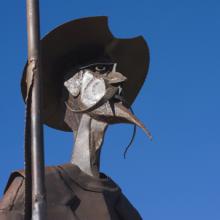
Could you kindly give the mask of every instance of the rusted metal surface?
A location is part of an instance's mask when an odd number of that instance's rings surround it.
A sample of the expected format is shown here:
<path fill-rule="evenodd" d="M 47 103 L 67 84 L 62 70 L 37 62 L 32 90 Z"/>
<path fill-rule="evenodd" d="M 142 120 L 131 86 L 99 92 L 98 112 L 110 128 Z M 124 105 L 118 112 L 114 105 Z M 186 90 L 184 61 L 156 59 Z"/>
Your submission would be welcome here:
<path fill-rule="evenodd" d="M 44 157 L 43 134 L 43 129 L 41 117 L 41 86 L 40 55 L 40 36 L 39 13 L 39 0 L 26 0 L 27 7 L 27 21 L 28 43 L 28 63 L 26 77 L 27 89 L 26 100 L 31 100 L 26 103 L 31 107 L 27 109 L 31 111 L 30 118 L 30 127 L 31 131 L 27 135 L 31 135 L 30 142 L 31 146 L 26 146 L 31 148 L 31 154 L 29 159 L 31 162 L 31 168 L 27 170 L 31 170 L 32 186 L 32 220 L 46 220 L 46 200 L 44 180 Z M 30 187 L 30 184 L 26 184 L 27 187 Z M 29 215 L 24 218 L 28 219 Z M 30 181 L 28 178 L 26 181 Z M 26 191 L 29 192 L 28 188 Z M 27 203 L 30 201 L 26 201 Z"/>

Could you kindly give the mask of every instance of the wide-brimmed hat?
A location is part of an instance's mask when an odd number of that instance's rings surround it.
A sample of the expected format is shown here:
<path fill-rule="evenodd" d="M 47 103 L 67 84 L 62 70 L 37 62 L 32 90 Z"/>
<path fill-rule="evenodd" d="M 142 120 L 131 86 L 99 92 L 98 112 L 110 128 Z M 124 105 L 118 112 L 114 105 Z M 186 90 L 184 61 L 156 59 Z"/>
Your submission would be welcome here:
<path fill-rule="evenodd" d="M 149 63 L 149 50 L 146 42 L 142 36 L 140 36 L 130 39 L 120 39 L 113 36 L 108 26 L 108 18 L 103 16 L 99 17 L 91 17 L 74 20 L 63 24 L 50 32 L 41 40 L 42 66 L 43 110 L 43 122 L 50 127 L 66 131 L 72 131 L 65 123 L 64 120 L 65 106 L 61 99 L 63 90 L 64 76 L 69 69 L 78 66 L 88 63 L 101 57 L 108 57 L 113 62 L 117 63 L 117 70 L 127 77 L 127 81 L 123 84 L 124 97 L 128 108 L 132 104 L 145 80 L 147 74 Z M 26 68 L 24 68 L 21 84 L 22 94 L 25 99 L 26 96 L 26 84 L 25 80 L 26 76 Z"/>

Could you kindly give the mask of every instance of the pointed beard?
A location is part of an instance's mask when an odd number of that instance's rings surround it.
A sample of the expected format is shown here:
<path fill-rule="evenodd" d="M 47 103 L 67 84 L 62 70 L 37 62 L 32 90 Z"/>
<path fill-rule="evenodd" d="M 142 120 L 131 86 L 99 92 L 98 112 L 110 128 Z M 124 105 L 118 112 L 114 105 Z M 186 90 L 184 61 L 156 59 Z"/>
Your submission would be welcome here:
<path fill-rule="evenodd" d="M 98 120 L 106 122 L 109 124 L 122 123 L 127 123 L 134 124 L 141 128 L 149 138 L 150 139 L 152 140 L 152 136 L 150 132 L 138 118 L 127 108 L 120 102 L 114 103 L 108 102 L 96 109 L 92 111 L 87 113 L 88 114 L 92 117 Z"/>

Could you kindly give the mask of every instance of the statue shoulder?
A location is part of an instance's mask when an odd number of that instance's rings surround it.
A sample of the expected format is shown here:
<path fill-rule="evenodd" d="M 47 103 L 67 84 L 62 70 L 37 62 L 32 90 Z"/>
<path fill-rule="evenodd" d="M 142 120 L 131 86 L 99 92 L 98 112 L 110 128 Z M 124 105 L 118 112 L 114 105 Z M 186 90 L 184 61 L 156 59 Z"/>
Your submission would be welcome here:
<path fill-rule="evenodd" d="M 45 168 L 45 181 L 47 196 L 47 202 L 50 204 L 54 204 L 65 205 L 74 197 L 74 193 L 70 190 L 68 186 L 66 185 L 65 180 L 62 175 L 61 175 L 57 166 L 49 166 Z M 18 171 L 12 172 L 9 178 L 4 191 L 4 195 L 1 201 L 0 202 L 0 210 L 3 209 L 10 209 L 10 207 L 13 207 L 19 203 L 19 207 L 20 207 L 20 203 L 24 204 L 25 181 L 25 174 L 24 170 L 20 170 Z"/>
<path fill-rule="evenodd" d="M 20 212 L 16 213 L 12 213 L 9 211 L 13 209 L 17 206 L 18 206 L 22 207 L 23 205 L 22 196 L 24 188 L 24 176 L 18 171 L 12 173 L 11 174 L 6 185 L 4 192 L 4 196 L 3 197 L 0 201 L 0 219 L 8 219 L 9 214 L 11 216 L 16 215 L 16 219 L 20 219 L 21 214 Z"/>

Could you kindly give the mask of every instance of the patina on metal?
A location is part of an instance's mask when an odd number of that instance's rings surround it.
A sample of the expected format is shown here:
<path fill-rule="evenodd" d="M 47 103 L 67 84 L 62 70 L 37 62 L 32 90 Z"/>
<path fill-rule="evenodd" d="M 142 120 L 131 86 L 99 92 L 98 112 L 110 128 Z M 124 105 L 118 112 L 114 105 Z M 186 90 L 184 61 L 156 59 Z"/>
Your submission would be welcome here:
<path fill-rule="evenodd" d="M 25 136 L 31 136 L 25 138 L 31 140 L 25 142 L 25 158 L 26 178 L 25 211 L 25 220 L 46 220 L 46 199 L 44 177 L 44 157 L 43 128 L 41 116 L 41 68 L 40 45 L 40 35 L 39 12 L 39 0 L 26 0 L 27 8 L 27 21 L 28 43 L 28 61 L 26 78 L 27 90 L 26 98 L 25 99 L 27 103 L 27 112 L 26 123 L 27 123 L 25 131 L 26 132 Z"/>

